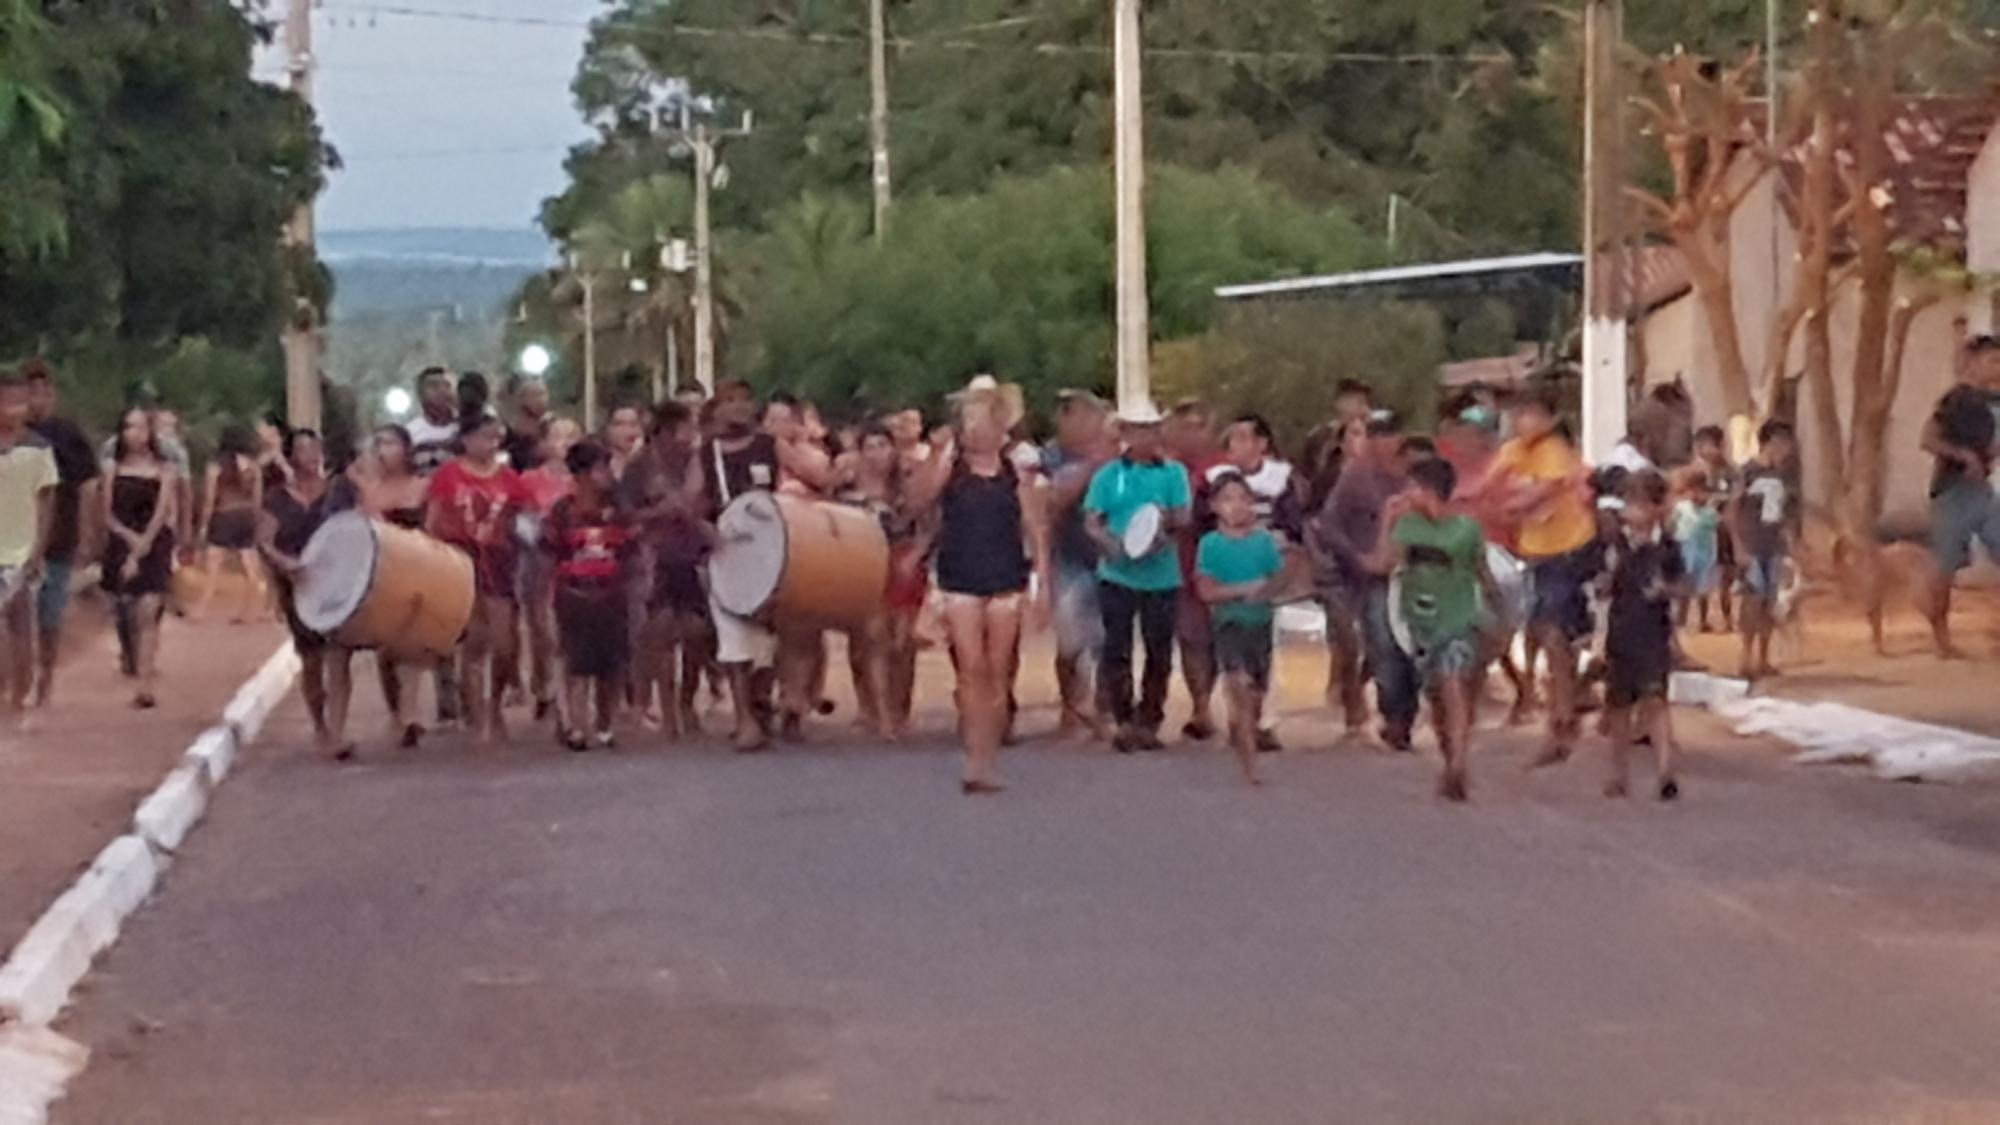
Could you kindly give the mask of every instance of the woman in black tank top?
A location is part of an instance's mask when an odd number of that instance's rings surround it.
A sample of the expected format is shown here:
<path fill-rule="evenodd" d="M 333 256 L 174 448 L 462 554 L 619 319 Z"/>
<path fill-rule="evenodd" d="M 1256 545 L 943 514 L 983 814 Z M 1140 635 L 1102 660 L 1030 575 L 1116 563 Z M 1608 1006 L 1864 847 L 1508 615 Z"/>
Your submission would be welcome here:
<path fill-rule="evenodd" d="M 406 427 L 387 423 L 374 431 L 368 456 L 356 462 L 349 474 L 358 492 L 362 510 L 399 528 L 422 531 L 425 523 L 428 479 L 414 473 L 413 441 Z M 399 747 L 416 748 L 424 732 L 423 726 L 407 717 L 405 686 L 413 694 L 419 683 L 413 678 L 405 679 L 405 671 L 420 672 L 422 667 L 398 663 L 379 650 L 375 655 L 378 678 Z M 447 684 L 439 683 L 440 697 L 447 693 Z"/>
<path fill-rule="evenodd" d="M 999 396 L 974 395 L 961 402 L 958 436 L 938 435 L 936 453 L 912 488 L 911 511 L 922 512 L 935 505 L 939 519 L 937 569 L 958 678 L 957 697 L 966 756 L 962 787 L 966 794 L 997 793 L 1004 788 L 993 770 L 1008 721 L 1008 699 L 1031 574 L 1039 577 L 1042 598 L 1050 591 L 1048 539 L 1041 497 L 1031 481 L 1022 480 L 1003 454 L 1008 433 Z"/>

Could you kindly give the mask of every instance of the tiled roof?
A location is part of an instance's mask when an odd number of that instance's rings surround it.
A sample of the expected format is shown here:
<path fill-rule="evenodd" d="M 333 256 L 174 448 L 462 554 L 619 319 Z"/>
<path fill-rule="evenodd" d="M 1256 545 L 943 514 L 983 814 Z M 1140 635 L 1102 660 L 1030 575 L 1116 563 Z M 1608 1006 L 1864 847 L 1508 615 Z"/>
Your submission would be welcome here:
<path fill-rule="evenodd" d="M 1892 238 L 1899 243 L 1927 247 L 1954 255 L 1963 253 L 1967 237 L 1968 182 L 1971 168 L 2000 121 L 2000 91 L 1981 95 L 1906 97 L 1899 99 L 1884 130 L 1889 164 L 1881 187 L 1890 197 L 1888 214 Z M 1804 139 L 1781 153 L 1784 204 L 1796 224 L 1808 144 Z M 1837 159 L 1843 171 L 1855 166 L 1850 120 L 1841 120 Z M 1835 188 L 1837 200 L 1847 197 L 1844 175 Z M 1750 126 L 1761 130 L 1761 119 Z"/>

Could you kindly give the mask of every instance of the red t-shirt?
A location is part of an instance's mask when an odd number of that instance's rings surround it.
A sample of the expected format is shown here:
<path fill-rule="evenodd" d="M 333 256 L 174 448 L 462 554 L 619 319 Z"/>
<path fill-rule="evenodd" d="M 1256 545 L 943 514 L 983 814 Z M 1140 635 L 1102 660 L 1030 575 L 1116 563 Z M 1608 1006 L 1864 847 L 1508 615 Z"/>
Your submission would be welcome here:
<path fill-rule="evenodd" d="M 558 474 L 545 465 L 522 474 L 522 482 L 528 497 L 528 505 L 532 511 L 545 517 L 551 513 L 559 500 L 571 494 L 573 487 L 573 479 L 567 472 Z"/>
<path fill-rule="evenodd" d="M 514 469 L 503 466 L 484 476 L 469 470 L 462 461 L 452 461 L 439 469 L 430 486 L 430 502 L 439 514 L 437 525 L 441 539 L 466 548 L 488 547 L 507 542 L 511 531 L 507 521 L 512 511 L 528 507 L 533 500 Z"/>
<path fill-rule="evenodd" d="M 434 525 L 441 539 L 473 555 L 480 593 L 490 596 L 507 596 L 512 590 L 516 552 L 511 524 L 513 515 L 528 506 L 532 500 L 518 472 L 503 466 L 484 476 L 469 470 L 462 461 L 454 460 L 437 470 L 430 488 L 430 503 L 436 515 Z"/>
<path fill-rule="evenodd" d="M 565 588 L 579 592 L 610 592 L 623 590 L 633 541 L 630 527 L 609 503 L 586 509 L 574 495 L 558 501 L 550 513 L 543 535 L 555 562 L 558 580 Z"/>

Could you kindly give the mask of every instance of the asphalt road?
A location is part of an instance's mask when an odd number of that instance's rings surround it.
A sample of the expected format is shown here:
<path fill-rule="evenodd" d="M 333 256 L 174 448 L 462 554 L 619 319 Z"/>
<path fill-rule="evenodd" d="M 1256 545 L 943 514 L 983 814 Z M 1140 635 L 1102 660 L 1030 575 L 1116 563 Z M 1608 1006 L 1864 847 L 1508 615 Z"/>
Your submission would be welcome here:
<path fill-rule="evenodd" d="M 947 746 L 868 747 L 847 738 L 746 759 L 712 746 L 565 756 L 539 745 L 483 752 L 447 742 L 342 768 L 306 756 L 296 714 L 229 788 L 169 876 L 163 897 L 136 918 L 65 1026 L 95 1057 L 54 1117 L 60 1123 L 805 1123 L 936 1125 L 1001 1123 L 1986 1122 L 2000 1119 L 2000 863 L 2000 793 L 1903 787 L 1784 765 L 1781 754 L 1690 720 L 1686 797 L 1678 806 L 1601 799 L 1601 755 L 1552 773 L 1524 774 L 1528 735 L 1487 731 L 1475 754 L 1475 804 L 1448 808 L 1431 799 L 1432 761 L 1327 747 L 1298 721 L 1264 791 L 1249 790 L 1215 748 L 1136 757 L 1038 742 L 1010 751 L 1003 798 L 962 799 Z"/>

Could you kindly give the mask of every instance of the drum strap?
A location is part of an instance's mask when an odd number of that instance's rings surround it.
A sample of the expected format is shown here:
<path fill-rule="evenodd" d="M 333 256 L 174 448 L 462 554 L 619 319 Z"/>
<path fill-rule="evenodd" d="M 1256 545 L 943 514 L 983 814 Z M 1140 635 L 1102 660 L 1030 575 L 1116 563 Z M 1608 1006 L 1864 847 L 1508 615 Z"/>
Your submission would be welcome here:
<path fill-rule="evenodd" d="M 726 508 L 734 499 L 725 470 L 724 458 L 719 441 L 712 441 L 710 445 L 714 462 L 713 466 L 716 478 L 721 507 Z"/>

